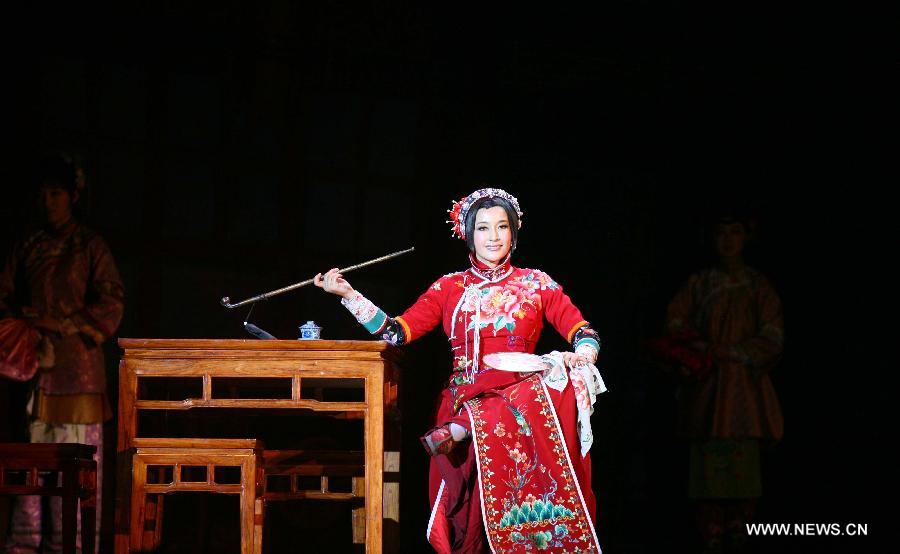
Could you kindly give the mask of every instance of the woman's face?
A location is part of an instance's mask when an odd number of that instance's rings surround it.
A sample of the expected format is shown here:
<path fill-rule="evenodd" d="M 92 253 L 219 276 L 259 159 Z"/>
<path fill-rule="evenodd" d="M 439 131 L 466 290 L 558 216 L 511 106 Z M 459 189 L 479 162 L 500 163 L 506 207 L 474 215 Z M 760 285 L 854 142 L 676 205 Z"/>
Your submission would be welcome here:
<path fill-rule="evenodd" d="M 476 213 L 473 234 L 476 258 L 490 267 L 495 267 L 507 256 L 511 248 L 512 235 L 507 213 L 501 205 L 488 208 L 481 208 Z"/>
<path fill-rule="evenodd" d="M 68 221 L 72 215 L 72 209 L 73 199 L 68 190 L 57 185 L 43 185 L 40 189 L 40 204 L 45 221 L 52 226 L 58 226 Z"/>
<path fill-rule="evenodd" d="M 742 223 L 736 222 L 737 223 L 722 224 L 717 226 L 715 233 L 715 240 L 716 250 L 720 257 L 727 258 L 731 258 L 740 255 L 743 249 L 746 238 L 746 233 Z"/>

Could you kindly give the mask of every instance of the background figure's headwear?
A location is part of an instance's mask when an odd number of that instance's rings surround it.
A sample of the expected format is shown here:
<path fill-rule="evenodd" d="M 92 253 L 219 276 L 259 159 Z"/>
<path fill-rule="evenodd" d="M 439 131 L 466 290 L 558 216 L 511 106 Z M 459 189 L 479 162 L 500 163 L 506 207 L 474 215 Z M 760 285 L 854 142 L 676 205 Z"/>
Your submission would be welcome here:
<path fill-rule="evenodd" d="M 47 184 L 57 185 L 67 190 L 71 193 L 83 194 L 85 187 L 85 173 L 80 159 L 76 156 L 66 152 L 54 151 L 43 156 L 34 167 L 33 181 L 35 186 L 41 186 Z"/>
<path fill-rule="evenodd" d="M 76 191 L 80 193 L 84 192 L 86 181 L 84 168 L 78 156 L 63 152 L 60 155 L 64 161 L 72 166 L 75 174 L 74 186 Z"/>
<path fill-rule="evenodd" d="M 466 217 L 469 211 L 474 204 L 481 199 L 497 197 L 505 199 L 509 202 L 520 218 L 523 214 L 516 198 L 504 190 L 495 188 L 482 188 L 457 201 L 453 201 L 452 207 L 448 211 L 451 219 L 446 222 L 451 224 L 452 234 L 463 240 L 466 240 L 466 232 L 465 225 Z"/>

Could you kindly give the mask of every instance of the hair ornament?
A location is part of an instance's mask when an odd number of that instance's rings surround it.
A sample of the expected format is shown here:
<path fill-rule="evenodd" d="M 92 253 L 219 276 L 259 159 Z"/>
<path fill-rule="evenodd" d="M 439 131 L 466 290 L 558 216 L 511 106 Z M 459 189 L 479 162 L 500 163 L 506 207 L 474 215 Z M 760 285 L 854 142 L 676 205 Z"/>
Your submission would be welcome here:
<path fill-rule="evenodd" d="M 520 218 L 524 215 L 523 214 L 516 198 L 504 190 L 495 188 L 482 188 L 458 200 L 454 200 L 448 212 L 450 219 L 446 222 L 451 224 L 452 236 L 456 236 L 462 240 L 466 240 L 465 220 L 470 208 L 478 201 L 484 198 L 503 198 L 509 202 Z"/>

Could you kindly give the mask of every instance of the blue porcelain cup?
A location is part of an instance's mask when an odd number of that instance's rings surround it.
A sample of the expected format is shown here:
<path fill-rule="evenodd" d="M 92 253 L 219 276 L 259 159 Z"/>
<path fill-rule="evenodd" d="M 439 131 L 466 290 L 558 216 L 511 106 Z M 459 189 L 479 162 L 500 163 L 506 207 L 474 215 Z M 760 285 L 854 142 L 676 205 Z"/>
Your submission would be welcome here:
<path fill-rule="evenodd" d="M 321 333 L 321 327 L 317 326 L 313 321 L 307 321 L 305 324 L 299 327 L 300 334 L 298 340 L 316 340 L 320 339 Z"/>

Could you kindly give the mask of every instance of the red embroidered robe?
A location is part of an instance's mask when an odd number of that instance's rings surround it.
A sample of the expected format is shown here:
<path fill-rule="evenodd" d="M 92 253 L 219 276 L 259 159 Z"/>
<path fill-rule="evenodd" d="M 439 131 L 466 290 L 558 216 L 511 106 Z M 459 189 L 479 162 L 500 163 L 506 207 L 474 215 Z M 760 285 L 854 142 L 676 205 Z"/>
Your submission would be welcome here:
<path fill-rule="evenodd" d="M 49 334 L 55 350 L 55 364 L 52 370 L 42 372 L 38 379 L 38 387 L 44 394 L 52 395 L 106 394 L 105 364 L 101 344 L 117 329 L 123 314 L 123 286 L 111 254 L 104 239 L 73 219 L 58 231 L 39 230 L 17 245 L 0 272 L 0 317 L 24 317 L 47 315 L 60 321 L 60 332 Z"/>
<path fill-rule="evenodd" d="M 535 549 L 551 552 L 600 551 L 593 525 L 596 499 L 592 493 L 590 455 L 580 455 L 576 423 L 575 393 L 570 383 L 562 392 L 546 388 L 538 375 L 499 371 L 484 365 L 483 356 L 496 352 L 534 352 L 545 319 L 569 341 L 587 323 L 557 282 L 541 271 L 508 266 L 491 282 L 471 269 L 439 278 L 408 310 L 393 320 L 402 327 L 402 343 L 414 340 L 441 324 L 450 341 L 455 365 L 439 405 L 435 425 L 454 422 L 470 429 L 474 439 L 431 461 L 429 491 L 432 514 L 426 535 L 437 552 L 517 552 Z"/>

